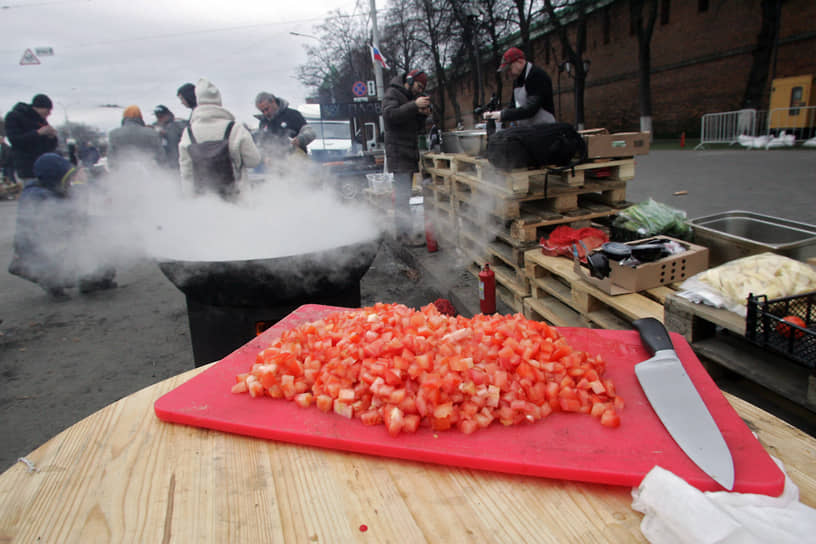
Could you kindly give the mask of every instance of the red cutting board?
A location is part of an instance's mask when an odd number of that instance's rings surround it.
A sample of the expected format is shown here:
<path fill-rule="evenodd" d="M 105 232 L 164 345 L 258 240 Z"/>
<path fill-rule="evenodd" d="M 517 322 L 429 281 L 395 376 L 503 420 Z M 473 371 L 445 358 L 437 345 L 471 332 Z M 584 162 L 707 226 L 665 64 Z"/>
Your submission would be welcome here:
<path fill-rule="evenodd" d="M 344 308 L 305 304 L 256 338 L 195 377 L 158 399 L 153 407 L 161 420 L 262 438 L 373 455 L 519 474 L 636 487 L 653 466 L 660 465 L 703 491 L 723 489 L 690 461 L 669 435 L 648 402 L 634 374 L 633 366 L 649 357 L 636 331 L 558 328 L 574 349 L 601 354 L 607 362 L 607 374 L 615 383 L 617 392 L 625 401 L 620 428 L 612 429 L 601 426 L 596 418 L 582 414 L 554 413 L 538 423 L 506 427 L 497 423 L 467 436 L 456 430 L 437 432 L 422 426 L 418 432 L 391 437 L 382 425 L 370 426 L 313 408 L 299 408 L 294 402 L 269 398 L 252 398 L 247 394 L 231 394 L 236 375 L 249 370 L 257 354 L 284 331 Z M 676 351 L 717 423 L 734 458 L 735 474 L 734 491 L 778 496 L 784 489 L 784 475 L 720 392 L 682 336 L 671 333 Z"/>

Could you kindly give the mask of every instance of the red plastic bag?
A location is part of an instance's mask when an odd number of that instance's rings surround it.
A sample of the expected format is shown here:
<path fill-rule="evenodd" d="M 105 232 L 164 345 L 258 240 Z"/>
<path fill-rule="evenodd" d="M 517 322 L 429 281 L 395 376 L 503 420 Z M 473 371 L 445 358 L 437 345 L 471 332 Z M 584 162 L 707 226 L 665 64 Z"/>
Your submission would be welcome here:
<path fill-rule="evenodd" d="M 551 256 L 562 256 L 571 257 L 573 244 L 577 246 L 580 259 L 583 260 L 585 257 L 584 244 L 589 251 L 599 247 L 609 241 L 609 237 L 604 231 L 590 227 L 575 229 L 566 225 L 562 225 L 555 228 L 550 234 L 549 238 L 542 237 L 539 244 L 543 254 Z M 583 240 L 583 245 L 578 243 Z"/>

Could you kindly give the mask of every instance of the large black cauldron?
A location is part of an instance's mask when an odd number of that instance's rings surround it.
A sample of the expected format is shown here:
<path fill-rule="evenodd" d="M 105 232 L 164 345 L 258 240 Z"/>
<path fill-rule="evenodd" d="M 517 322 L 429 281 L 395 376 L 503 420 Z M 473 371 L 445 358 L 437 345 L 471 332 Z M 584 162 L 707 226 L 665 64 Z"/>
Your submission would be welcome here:
<path fill-rule="evenodd" d="M 360 306 L 360 280 L 369 268 L 379 248 L 381 237 L 371 240 L 318 252 L 266 259 L 231 261 L 189 261 L 167 260 L 159 262 L 159 267 L 168 279 L 185 294 L 195 363 L 199 366 L 220 359 L 244 344 L 265 328 L 275 323 L 303 304 L 320 304 L 355 308 Z"/>

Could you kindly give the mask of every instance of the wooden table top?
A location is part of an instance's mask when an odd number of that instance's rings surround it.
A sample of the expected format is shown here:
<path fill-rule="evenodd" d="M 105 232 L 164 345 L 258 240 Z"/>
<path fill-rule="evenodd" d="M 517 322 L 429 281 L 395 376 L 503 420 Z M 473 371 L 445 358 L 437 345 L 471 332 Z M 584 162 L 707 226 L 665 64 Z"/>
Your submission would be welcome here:
<path fill-rule="evenodd" d="M 631 509 L 631 488 L 511 475 L 375 457 L 262 440 L 162 422 L 153 414 L 154 401 L 207 367 L 202 367 L 169 379 L 121 399 L 63 431 L 27 456 L 36 472 L 20 461 L 0 476 L 0 544 L 16 542 L 70 543 L 119 542 L 157 543 L 248 542 L 554 542 L 646 542 L 639 529 L 642 515 Z M 726 393 L 728 399 L 771 455 L 781 459 L 790 478 L 800 487 L 801 502 L 816 508 L 816 440 L 756 407 Z"/>

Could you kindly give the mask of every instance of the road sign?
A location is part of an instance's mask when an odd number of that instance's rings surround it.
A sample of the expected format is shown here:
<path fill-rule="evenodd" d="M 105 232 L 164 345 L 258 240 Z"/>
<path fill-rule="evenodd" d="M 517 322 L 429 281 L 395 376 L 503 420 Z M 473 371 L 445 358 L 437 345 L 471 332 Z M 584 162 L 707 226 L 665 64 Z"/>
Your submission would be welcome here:
<path fill-rule="evenodd" d="M 367 92 L 367 87 L 364 81 L 358 81 L 353 84 L 352 91 L 355 96 L 360 97 L 366 96 Z"/>
<path fill-rule="evenodd" d="M 31 49 L 26 49 L 20 61 L 20 65 L 36 65 L 40 64 L 40 62 L 36 55 L 32 51 Z"/>
<path fill-rule="evenodd" d="M 36 47 L 34 51 L 37 56 L 52 56 L 54 55 L 54 51 L 52 47 Z"/>
<path fill-rule="evenodd" d="M 368 96 L 376 96 L 377 94 L 376 82 L 374 80 L 370 80 L 367 82 Z"/>

